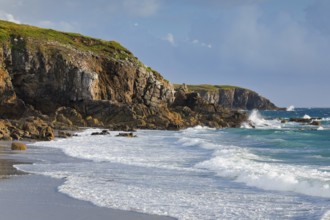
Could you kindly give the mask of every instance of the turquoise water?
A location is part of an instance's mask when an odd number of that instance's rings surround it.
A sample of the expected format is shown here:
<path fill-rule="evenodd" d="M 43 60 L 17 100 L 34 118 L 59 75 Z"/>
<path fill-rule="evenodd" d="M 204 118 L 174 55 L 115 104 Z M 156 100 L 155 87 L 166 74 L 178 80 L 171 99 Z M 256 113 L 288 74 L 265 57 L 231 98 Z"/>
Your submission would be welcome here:
<path fill-rule="evenodd" d="M 244 130 L 239 130 L 238 133 L 242 132 L 243 136 L 251 135 L 256 142 L 252 147 L 259 146 L 260 150 L 257 152 L 267 151 L 270 156 L 276 159 L 281 159 L 288 163 L 305 165 L 303 164 L 322 166 L 320 165 L 329 166 L 330 164 L 330 109 L 321 108 L 309 109 L 300 108 L 290 112 L 282 111 L 264 111 L 259 113 L 265 118 L 270 121 L 280 118 L 302 118 L 305 116 L 309 116 L 313 118 L 320 118 L 321 126 L 314 126 L 303 124 L 292 123 L 288 125 L 282 124 L 281 129 L 271 129 L 263 130 L 257 129 L 252 132 Z"/>
<path fill-rule="evenodd" d="M 250 122 L 242 125 L 240 129 L 214 129 L 203 127 L 197 127 L 179 131 L 155 131 L 139 130 L 136 138 L 131 139 L 115 137 L 115 132 L 110 136 L 90 136 L 96 129 L 89 129 L 70 139 L 61 139 L 50 142 L 41 142 L 31 145 L 29 152 L 41 161 L 33 165 L 19 165 L 18 168 L 29 172 L 65 179 L 65 183 L 59 187 L 59 191 L 75 198 L 89 201 L 99 206 L 171 216 L 182 219 L 330 219 L 330 109 L 295 109 L 295 111 L 275 111 L 251 112 L 249 118 Z M 300 118 L 317 117 L 321 124 L 316 126 L 291 122 L 281 123 L 282 118 Z"/>

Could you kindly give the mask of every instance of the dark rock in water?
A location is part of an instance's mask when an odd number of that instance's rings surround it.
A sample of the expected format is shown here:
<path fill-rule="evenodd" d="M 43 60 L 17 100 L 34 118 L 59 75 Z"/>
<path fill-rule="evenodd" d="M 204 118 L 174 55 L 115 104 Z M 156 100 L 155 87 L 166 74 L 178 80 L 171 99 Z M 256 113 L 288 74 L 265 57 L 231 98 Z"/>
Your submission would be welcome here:
<path fill-rule="evenodd" d="M 138 137 L 131 132 L 129 133 L 120 133 L 117 135 L 115 136 L 120 137 L 130 137 L 128 138 Z"/>
<path fill-rule="evenodd" d="M 292 122 L 304 123 L 308 124 L 312 122 L 312 119 L 310 118 L 290 118 L 289 121 Z"/>
<path fill-rule="evenodd" d="M 290 122 L 294 122 L 308 124 L 312 125 L 319 126 L 321 125 L 320 118 L 290 118 L 289 120 Z"/>
<path fill-rule="evenodd" d="M 167 126 L 168 131 L 169 130 L 179 130 L 181 128 L 180 125 L 171 123 Z"/>
<path fill-rule="evenodd" d="M 319 126 L 321 125 L 321 122 L 319 121 L 313 120 L 310 124 L 310 125 Z"/>
<path fill-rule="evenodd" d="M 291 122 L 306 123 L 311 123 L 312 119 L 308 118 L 290 118 L 289 121 Z"/>
<path fill-rule="evenodd" d="M 74 136 L 71 134 L 73 133 L 63 131 L 58 131 L 58 136 L 56 137 L 62 138 L 66 138 Z"/>
<path fill-rule="evenodd" d="M 110 132 L 107 130 L 103 130 L 100 132 L 94 132 L 90 135 L 110 135 Z"/>
<path fill-rule="evenodd" d="M 11 150 L 27 150 L 27 148 L 26 144 L 19 142 L 13 142 L 11 146 Z"/>
<path fill-rule="evenodd" d="M 251 122 L 248 123 L 251 128 L 255 129 L 256 128 L 254 124 Z"/>

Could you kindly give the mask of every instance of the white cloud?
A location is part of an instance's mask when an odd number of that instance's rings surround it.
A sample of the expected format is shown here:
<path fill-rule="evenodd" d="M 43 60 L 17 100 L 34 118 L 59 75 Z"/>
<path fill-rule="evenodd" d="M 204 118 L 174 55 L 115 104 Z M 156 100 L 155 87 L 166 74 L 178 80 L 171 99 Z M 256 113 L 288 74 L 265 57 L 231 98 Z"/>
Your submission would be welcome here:
<path fill-rule="evenodd" d="M 212 44 L 210 43 L 200 42 L 200 40 L 196 39 L 195 39 L 191 41 L 192 44 L 197 45 L 202 47 L 206 47 L 210 49 L 212 48 Z"/>
<path fill-rule="evenodd" d="M 0 19 L 12 22 L 19 24 L 22 23 L 17 19 L 11 14 L 3 11 L 2 11 L 0 11 Z"/>
<path fill-rule="evenodd" d="M 280 13 L 270 21 L 265 22 L 264 12 L 259 7 L 253 6 L 244 6 L 239 9 L 234 17 L 230 17 L 230 25 L 222 25 L 217 31 L 221 33 L 221 38 L 217 43 L 218 47 L 219 59 L 224 64 L 221 66 L 227 66 L 231 68 L 244 68 L 248 71 L 259 73 L 278 74 L 305 74 L 326 72 L 330 67 L 329 63 L 327 59 L 330 48 L 330 42 L 328 38 L 310 29 L 300 22 L 295 20 L 290 14 Z M 227 27 L 224 31 L 223 26 Z"/>
<path fill-rule="evenodd" d="M 173 34 L 171 33 L 169 33 L 162 39 L 167 41 L 173 46 L 175 46 L 175 39 Z"/>

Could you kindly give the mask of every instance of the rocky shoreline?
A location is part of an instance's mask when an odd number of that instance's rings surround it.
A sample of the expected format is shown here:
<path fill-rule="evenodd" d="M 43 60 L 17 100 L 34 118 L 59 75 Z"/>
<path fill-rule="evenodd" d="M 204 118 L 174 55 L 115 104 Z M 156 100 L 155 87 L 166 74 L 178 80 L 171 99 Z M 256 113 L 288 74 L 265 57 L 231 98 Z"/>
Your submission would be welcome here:
<path fill-rule="evenodd" d="M 116 42 L 99 40 L 77 34 L 66 33 L 24 25 L 20 25 L 0 20 L 0 140 L 16 140 L 25 139 L 52 140 L 56 136 L 66 136 L 62 133 L 58 135 L 54 130 L 74 130 L 80 127 L 97 127 L 111 130 L 158 129 L 176 130 L 199 125 L 219 128 L 226 127 L 237 127 L 248 118 L 245 113 L 206 100 L 197 92 L 184 90 L 175 91 L 174 86 L 156 71 L 145 65 L 128 50 Z"/>

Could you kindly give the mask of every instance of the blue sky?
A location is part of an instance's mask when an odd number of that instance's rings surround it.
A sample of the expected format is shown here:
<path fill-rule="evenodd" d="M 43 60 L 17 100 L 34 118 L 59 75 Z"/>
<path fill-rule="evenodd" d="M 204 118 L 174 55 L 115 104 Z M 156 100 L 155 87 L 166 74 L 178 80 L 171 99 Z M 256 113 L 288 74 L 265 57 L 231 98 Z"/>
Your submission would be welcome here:
<path fill-rule="evenodd" d="M 157 70 L 166 78 L 174 83 L 200 84 L 204 83 L 213 84 L 226 84 L 242 86 L 256 91 L 280 106 L 330 107 L 330 55 L 330 1 L 326 0 L 92 0 L 0 0 L 0 18 L 12 21 L 60 30 L 79 33 L 107 40 L 116 40 L 133 52 L 137 57 L 147 65 Z"/>

